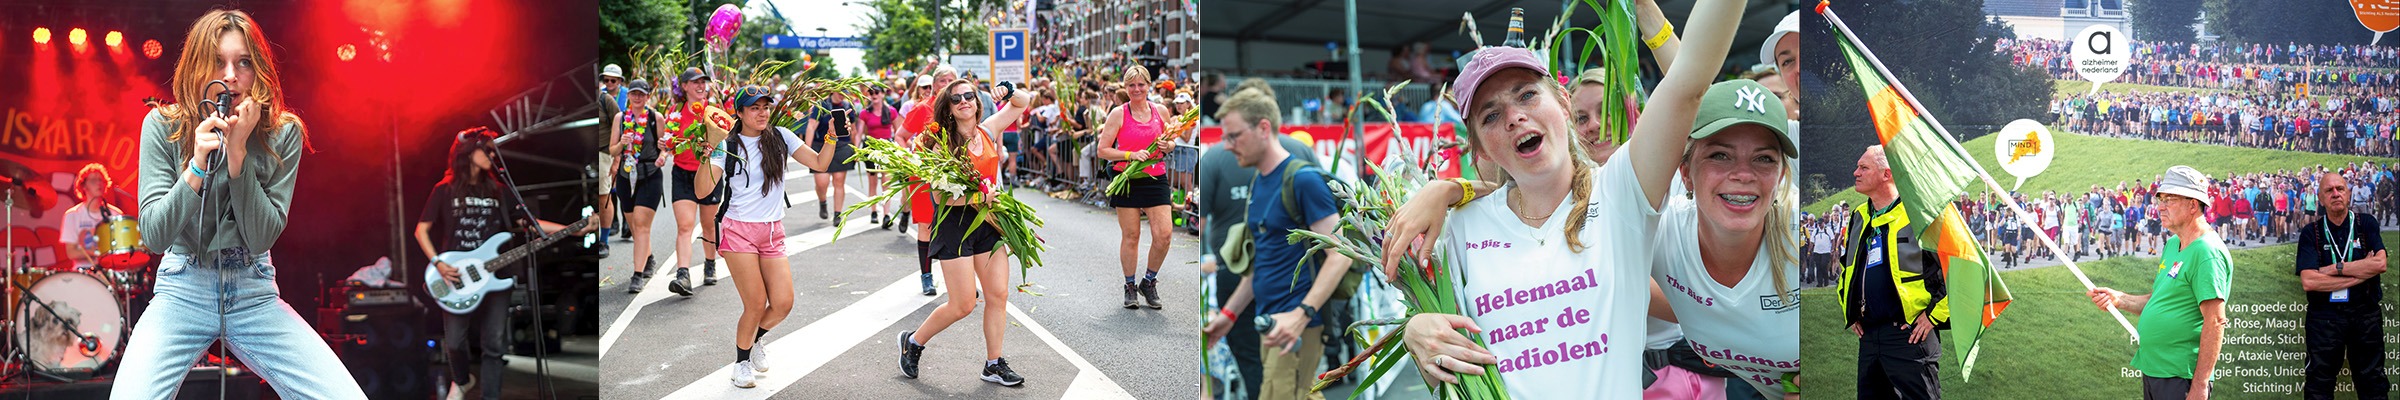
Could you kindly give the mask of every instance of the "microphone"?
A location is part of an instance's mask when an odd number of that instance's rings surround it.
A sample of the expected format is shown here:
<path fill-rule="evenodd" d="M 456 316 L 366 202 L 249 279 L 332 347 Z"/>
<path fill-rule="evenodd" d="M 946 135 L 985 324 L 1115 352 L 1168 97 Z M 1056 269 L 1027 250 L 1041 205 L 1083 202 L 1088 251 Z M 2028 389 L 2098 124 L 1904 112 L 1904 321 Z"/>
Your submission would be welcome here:
<path fill-rule="evenodd" d="M 223 86 L 226 90 L 215 93 L 214 107 L 218 117 L 223 117 L 231 116 L 230 103 L 234 94 L 230 89 L 230 85 L 221 80 L 213 80 L 203 88 Z M 207 157 L 208 169 L 214 171 L 223 169 L 225 162 L 222 148 L 210 151 Z M 223 137 L 222 129 L 212 129 L 212 133 L 219 135 L 221 141 Z"/>

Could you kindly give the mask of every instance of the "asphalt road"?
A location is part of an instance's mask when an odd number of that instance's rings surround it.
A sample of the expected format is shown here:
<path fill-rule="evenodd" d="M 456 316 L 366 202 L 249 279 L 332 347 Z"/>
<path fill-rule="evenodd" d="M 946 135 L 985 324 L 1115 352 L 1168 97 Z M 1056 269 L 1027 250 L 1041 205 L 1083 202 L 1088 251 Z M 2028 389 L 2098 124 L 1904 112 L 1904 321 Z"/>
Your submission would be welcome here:
<path fill-rule="evenodd" d="M 1048 222 L 1040 232 L 1052 249 L 1042 255 L 1047 264 L 1010 278 L 1012 283 L 1032 282 L 1035 295 L 1017 292 L 1009 297 L 1010 316 L 1002 348 L 1012 367 L 1027 380 L 1021 387 L 1002 387 L 978 379 L 983 360 L 982 308 L 929 341 L 918 380 L 899 373 L 895 335 L 915 328 L 950 293 L 920 295 L 913 237 L 871 225 L 862 213 L 833 241 L 833 221 L 818 219 L 812 178 L 794 173 L 786 185 L 793 204 L 784 223 L 792 265 L 795 305 L 788 318 L 762 341 L 771 369 L 754 389 L 737 389 L 727 381 L 735 357 L 732 342 L 739 303 L 730 279 L 682 298 L 665 289 L 672 270 L 664 267 L 641 295 L 626 295 L 624 286 L 636 264 L 630 243 L 618 242 L 602 263 L 600 393 L 607 398 L 1079 398 L 1195 398 L 1200 390 L 1197 327 L 1200 319 L 1197 237 L 1178 233 L 1159 278 L 1164 310 L 1123 309 L 1116 222 L 1109 210 L 1051 198 L 1029 189 L 1014 192 Z M 654 258 L 668 266 L 675 220 L 663 204 L 653 229 Z M 851 174 L 851 204 L 864 199 L 867 182 L 858 174 Z M 702 270 L 693 266 L 695 285 Z"/>

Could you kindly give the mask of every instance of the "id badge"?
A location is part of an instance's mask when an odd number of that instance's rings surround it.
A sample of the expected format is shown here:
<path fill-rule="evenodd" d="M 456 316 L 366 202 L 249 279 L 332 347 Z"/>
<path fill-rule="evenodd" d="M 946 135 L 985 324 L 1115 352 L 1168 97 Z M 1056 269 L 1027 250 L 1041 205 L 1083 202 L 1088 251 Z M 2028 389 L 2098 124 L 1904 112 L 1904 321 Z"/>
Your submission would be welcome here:
<path fill-rule="evenodd" d="M 2338 303 L 2345 303 L 2349 301 L 2350 297 L 2350 289 L 2344 288 L 2331 293 L 2329 297 L 2329 302 Z"/>
<path fill-rule="evenodd" d="M 1883 250 L 1884 245 L 1879 239 L 1870 243 L 1865 252 L 1865 261 L 1863 264 L 1868 267 L 1879 267 L 1883 266 L 1885 254 Z"/>

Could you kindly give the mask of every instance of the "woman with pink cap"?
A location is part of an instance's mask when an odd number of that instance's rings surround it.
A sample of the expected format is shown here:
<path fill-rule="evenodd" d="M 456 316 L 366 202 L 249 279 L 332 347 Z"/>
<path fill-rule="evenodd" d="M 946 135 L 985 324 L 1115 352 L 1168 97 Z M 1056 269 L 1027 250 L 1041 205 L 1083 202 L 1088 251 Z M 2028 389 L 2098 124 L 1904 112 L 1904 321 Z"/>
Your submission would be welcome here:
<path fill-rule="evenodd" d="M 1435 245 L 1430 233 L 1452 238 L 1441 245 L 1449 252 L 1465 315 L 1420 314 L 1411 318 L 1404 343 L 1427 378 L 1455 382 L 1455 374 L 1482 374 L 1486 365 L 1497 366 L 1514 397 L 1634 398 L 1642 392 L 1640 342 L 1609 339 L 1644 337 L 1649 292 L 1650 239 L 1656 232 L 1660 206 L 1667 196 L 1682 153 L 1703 95 L 1726 52 L 1743 10 L 1740 0 L 1708 0 L 1694 6 L 1688 50 L 1655 89 L 1642 121 L 1631 129 L 1631 137 L 1604 166 L 1590 161 L 1570 120 L 1567 93 L 1532 51 L 1509 47 L 1487 47 L 1472 54 L 1450 93 L 1463 111 L 1470 150 L 1479 155 L 1476 170 L 1501 185 L 1486 189 L 1462 180 L 1435 182 L 1416 194 L 1388 230 L 1387 269 L 1400 257 L 1426 258 Z M 1472 199 L 1476 192 L 1499 201 L 1463 202 L 1444 222 L 1444 202 L 1430 199 Z M 1455 328 L 1483 332 L 1490 346 L 1478 346 Z"/>

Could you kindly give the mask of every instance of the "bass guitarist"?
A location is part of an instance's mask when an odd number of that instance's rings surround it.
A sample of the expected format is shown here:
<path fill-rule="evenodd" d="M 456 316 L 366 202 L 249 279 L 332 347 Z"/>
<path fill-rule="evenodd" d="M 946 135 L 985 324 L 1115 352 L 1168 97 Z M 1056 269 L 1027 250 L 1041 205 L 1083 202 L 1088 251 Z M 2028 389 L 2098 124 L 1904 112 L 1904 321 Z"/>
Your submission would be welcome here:
<path fill-rule="evenodd" d="M 533 219 L 523 213 L 495 173 L 493 143 L 496 133 L 484 126 L 460 131 L 451 147 L 449 164 L 442 180 L 431 190 L 415 230 L 415 239 L 430 260 L 445 252 L 474 250 L 493 235 L 512 230 L 522 232 L 538 226 L 531 238 L 566 230 L 566 225 Z M 450 399 L 463 398 L 462 388 L 481 386 L 484 399 L 500 399 L 500 378 L 505 371 L 501 365 L 505 348 L 507 294 L 497 292 L 466 314 L 442 313 L 445 333 L 441 346 L 449 361 L 449 376 L 452 381 L 447 393 Z M 459 269 L 436 260 L 435 267 L 445 280 L 455 283 L 461 278 Z M 469 359 L 466 339 L 470 328 L 480 332 L 476 341 L 482 356 Z M 481 360 L 481 379 L 468 379 L 468 360 Z M 578 235 L 589 233 L 596 225 L 587 225 Z"/>

